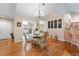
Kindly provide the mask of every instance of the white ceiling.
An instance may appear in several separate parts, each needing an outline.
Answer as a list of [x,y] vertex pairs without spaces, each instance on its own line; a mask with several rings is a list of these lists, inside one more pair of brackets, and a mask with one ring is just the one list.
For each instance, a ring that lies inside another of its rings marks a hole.
[[[37,3],[27,3],[23,4],[23,3],[20,4],[21,3],[17,4],[16,13],[16,15],[21,16],[34,17],[35,17],[35,12],[36,14],[39,10],[39,4]],[[44,6],[43,7],[41,3],[41,10],[43,10],[46,17],[47,13],[47,9],[46,5]]]
[[70,4],[66,4],[69,11],[70,12],[75,13],[79,13],[79,3],[68,3]]
[[[53,11],[59,13],[61,15],[63,15],[67,13],[75,13],[79,12],[79,4],[77,3],[68,3],[70,4],[66,3],[45,3],[45,5],[40,7],[42,8],[41,9],[43,8],[44,16],[47,16],[50,11]],[[19,3],[18,5],[17,3],[16,14],[16,15],[21,16],[34,17],[35,17],[35,13],[38,12],[39,8],[39,4],[37,3]],[[42,4],[42,3],[41,2],[41,4]]]
[[[35,17],[35,13],[38,12],[39,8],[39,4],[37,3],[17,3],[13,4],[9,3],[11,4],[8,3],[4,4],[6,3],[2,4],[0,2],[0,15],[14,17],[16,14],[16,16],[29,17],[34,18]],[[41,8],[44,12],[44,15],[47,16],[50,12],[50,11],[54,12],[52,11],[59,13],[57,14],[63,15],[67,13],[79,13],[79,3],[45,3],[45,4],[43,7],[41,2]],[[15,13],[15,11],[16,11],[16,12]],[[14,16],[14,14],[15,14],[15,15]]]
[[[16,3],[0,3],[0,16],[4,16],[5,18],[9,19],[13,19],[15,15],[16,7]],[[0,18],[1,18],[2,17],[0,17]]]

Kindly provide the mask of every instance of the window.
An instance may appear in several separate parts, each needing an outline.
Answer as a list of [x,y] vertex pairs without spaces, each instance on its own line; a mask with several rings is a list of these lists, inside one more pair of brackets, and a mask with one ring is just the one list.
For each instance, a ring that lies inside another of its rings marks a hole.
[[57,28],[57,20],[54,20],[54,28]]
[[58,21],[58,28],[62,28],[62,20],[60,18]]
[[53,21],[51,21],[51,28],[53,28]]
[[62,28],[62,19],[57,19],[59,20],[54,20],[48,21],[48,28]]
[[50,21],[48,21],[48,28],[50,28]]

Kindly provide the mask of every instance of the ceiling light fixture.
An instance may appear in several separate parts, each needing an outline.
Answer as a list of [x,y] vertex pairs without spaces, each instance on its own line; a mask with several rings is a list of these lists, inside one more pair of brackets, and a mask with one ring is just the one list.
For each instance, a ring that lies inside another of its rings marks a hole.
[[44,13],[42,9],[41,10],[41,6],[42,6],[46,5],[44,3],[41,5],[39,2],[39,11],[35,13],[35,16],[40,19],[40,18],[44,17]]
[[0,16],[0,18],[4,18],[4,16]]

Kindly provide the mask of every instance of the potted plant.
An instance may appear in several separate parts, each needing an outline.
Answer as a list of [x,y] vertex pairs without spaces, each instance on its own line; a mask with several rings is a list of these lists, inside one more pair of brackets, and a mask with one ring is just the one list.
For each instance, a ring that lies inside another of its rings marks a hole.
[[58,40],[58,36],[56,34],[55,36],[55,40],[57,41]]

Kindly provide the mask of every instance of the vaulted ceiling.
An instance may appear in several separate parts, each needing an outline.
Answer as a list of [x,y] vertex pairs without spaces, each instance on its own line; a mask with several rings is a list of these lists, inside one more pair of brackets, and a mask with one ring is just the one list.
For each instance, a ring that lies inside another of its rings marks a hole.
[[[70,14],[75,13],[79,13],[79,3],[45,3],[45,5],[44,6],[41,6],[42,11],[43,9],[44,15],[45,16],[47,16],[51,11],[54,12],[58,13],[60,15],[64,15],[68,13],[72,13]],[[20,16],[24,16],[27,17],[25,16],[30,17],[35,17],[35,13],[38,12],[39,8],[39,4],[37,3],[20,3],[22,4],[18,3],[16,9],[16,15]],[[42,5],[42,3],[40,4]]]
[[[0,3],[0,16],[5,16],[12,17],[12,18],[16,16],[27,17],[35,18],[33,17],[35,17],[35,13],[38,12],[39,8],[39,4],[37,3]],[[45,18],[49,13],[51,11],[53,11],[61,15],[67,14],[68,13],[72,13],[70,14],[75,13],[79,13],[79,3],[45,3],[44,7],[43,5],[42,7],[42,3],[40,3],[41,5],[41,9],[43,10]]]
[[70,3],[68,4],[67,2],[66,6],[67,4],[67,10],[68,8],[69,12],[74,13],[79,13],[79,3]]

